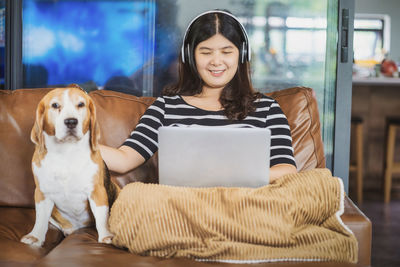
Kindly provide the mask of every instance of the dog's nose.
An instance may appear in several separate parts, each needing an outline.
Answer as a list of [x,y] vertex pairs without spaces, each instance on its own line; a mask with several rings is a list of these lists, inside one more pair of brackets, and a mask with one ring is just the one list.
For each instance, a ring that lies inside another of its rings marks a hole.
[[78,124],[78,120],[75,118],[68,118],[64,120],[65,125],[70,129],[74,129],[77,125]]

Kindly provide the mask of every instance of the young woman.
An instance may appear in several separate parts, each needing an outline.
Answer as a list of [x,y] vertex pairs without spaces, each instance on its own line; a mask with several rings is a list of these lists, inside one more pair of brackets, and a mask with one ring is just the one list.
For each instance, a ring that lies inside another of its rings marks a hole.
[[226,11],[214,10],[200,14],[189,24],[184,37],[179,65],[179,81],[174,85],[164,89],[163,96],[158,98],[147,110],[131,135],[119,149],[104,146],[100,146],[101,153],[109,169],[117,172],[124,173],[137,167],[150,158],[157,150],[158,130],[159,126],[180,126],[184,127],[196,125],[205,126],[248,127],[265,127],[271,129],[271,147],[270,178],[271,182],[283,175],[296,172],[290,129],[286,118],[277,102],[270,98],[254,91],[250,79],[249,59],[251,54],[246,31],[236,17]]

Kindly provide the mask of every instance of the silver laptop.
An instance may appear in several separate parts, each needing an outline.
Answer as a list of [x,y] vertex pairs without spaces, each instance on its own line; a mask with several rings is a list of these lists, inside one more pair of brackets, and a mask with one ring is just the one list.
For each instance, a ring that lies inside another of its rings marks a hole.
[[167,185],[180,186],[203,187],[259,187],[269,184],[270,141],[271,135],[270,130],[263,128],[234,128],[212,127],[160,127],[158,136],[159,146],[158,158],[159,162],[159,183]]

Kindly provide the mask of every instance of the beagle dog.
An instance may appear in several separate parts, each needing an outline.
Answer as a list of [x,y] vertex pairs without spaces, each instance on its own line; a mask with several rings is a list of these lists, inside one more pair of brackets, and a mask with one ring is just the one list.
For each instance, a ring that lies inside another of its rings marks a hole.
[[32,160],[32,169],[36,188],[34,194],[36,214],[36,220],[32,231],[21,239],[21,242],[36,246],[42,246],[48,229],[49,221],[67,235],[80,228],[95,224],[98,234],[98,241],[102,243],[111,243],[113,237],[108,228],[109,209],[119,193],[119,187],[111,182],[108,170],[102,159],[98,148],[99,130],[96,120],[95,105],[89,96],[78,85],[72,85],[66,88],[57,88],[45,95],[38,105],[36,112],[36,120],[31,133],[31,139],[35,145],[35,149]]

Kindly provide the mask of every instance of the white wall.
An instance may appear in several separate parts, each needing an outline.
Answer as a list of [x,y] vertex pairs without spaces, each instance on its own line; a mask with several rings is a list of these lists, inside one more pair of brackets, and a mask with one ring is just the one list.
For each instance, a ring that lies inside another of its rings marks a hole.
[[386,14],[390,16],[391,22],[391,34],[390,51],[389,56],[398,62],[400,62],[400,0],[355,0],[355,13],[380,14]]

